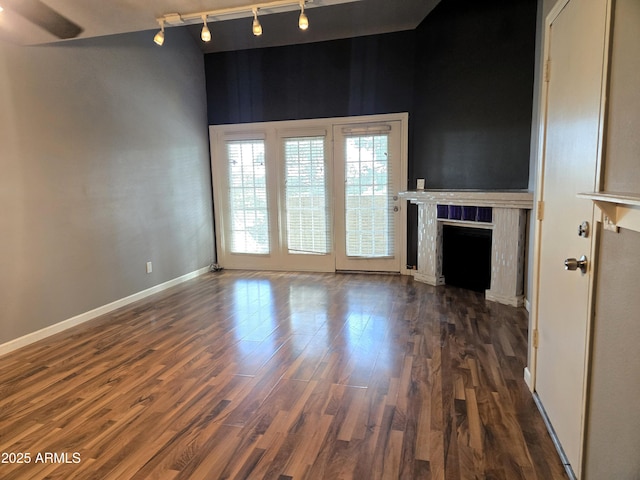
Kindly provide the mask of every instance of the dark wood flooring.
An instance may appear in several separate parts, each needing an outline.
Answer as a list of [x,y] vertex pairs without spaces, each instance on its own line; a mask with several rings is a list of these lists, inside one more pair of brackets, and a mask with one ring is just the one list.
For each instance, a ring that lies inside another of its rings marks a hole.
[[203,276],[0,358],[0,441],[1,479],[348,479],[565,479],[563,467],[522,377],[526,352],[527,312],[485,301],[482,294],[450,287],[431,287],[400,276],[341,274],[258,273],[225,271]]

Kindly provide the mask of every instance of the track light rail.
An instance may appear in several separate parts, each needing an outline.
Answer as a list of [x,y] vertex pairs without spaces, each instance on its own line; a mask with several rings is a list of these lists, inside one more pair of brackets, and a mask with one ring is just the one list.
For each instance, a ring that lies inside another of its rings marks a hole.
[[249,16],[253,16],[252,31],[255,36],[262,36],[262,27],[258,18],[258,12],[261,10],[267,13],[277,13],[269,10],[277,10],[286,7],[295,6],[300,8],[300,13],[298,25],[301,30],[305,30],[309,27],[309,22],[304,10],[306,3],[313,3],[313,0],[274,0],[274,1],[258,3],[243,6],[231,7],[185,14],[173,13],[166,14],[156,19],[160,25],[160,29],[154,37],[154,41],[157,45],[162,46],[165,38],[164,28],[167,26],[176,26],[196,23],[201,21],[204,24],[201,32],[201,39],[205,42],[211,41],[211,33],[206,23],[210,20],[219,20]]
[[284,7],[288,7],[312,4],[314,0],[272,0],[274,1],[256,3],[233,7],[229,7],[198,12],[181,14],[179,13],[169,13],[155,19],[160,23],[161,21],[166,26],[174,26],[198,23],[202,21],[203,16],[210,20],[214,21],[222,17],[237,16],[234,18],[248,17],[253,16],[253,10],[255,9],[264,13],[276,13],[267,11],[270,9],[278,9]]

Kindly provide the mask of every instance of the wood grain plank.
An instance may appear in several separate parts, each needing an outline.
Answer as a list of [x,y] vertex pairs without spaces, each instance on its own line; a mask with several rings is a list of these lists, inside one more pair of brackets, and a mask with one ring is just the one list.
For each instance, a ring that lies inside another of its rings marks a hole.
[[0,478],[23,480],[108,478],[129,479],[358,479],[566,479],[564,470],[521,374],[526,360],[527,322],[525,310],[487,303],[481,294],[447,286],[431,287],[401,276],[227,271],[199,277],[0,358],[0,447],[1,451],[80,452],[80,464],[41,463],[0,465]]

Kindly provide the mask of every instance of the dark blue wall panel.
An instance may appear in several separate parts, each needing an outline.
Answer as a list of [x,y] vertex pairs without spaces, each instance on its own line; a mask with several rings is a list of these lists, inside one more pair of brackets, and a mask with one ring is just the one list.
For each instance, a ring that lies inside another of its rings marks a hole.
[[415,31],[291,46],[209,54],[205,56],[208,102],[209,124],[220,124],[347,116],[407,111],[412,108],[415,48]]
[[410,178],[426,178],[427,188],[482,188],[486,189],[527,188],[533,92],[536,5],[534,0],[479,2],[472,0],[445,0],[425,19],[416,32],[418,48],[416,59],[413,122],[416,133],[413,145]]

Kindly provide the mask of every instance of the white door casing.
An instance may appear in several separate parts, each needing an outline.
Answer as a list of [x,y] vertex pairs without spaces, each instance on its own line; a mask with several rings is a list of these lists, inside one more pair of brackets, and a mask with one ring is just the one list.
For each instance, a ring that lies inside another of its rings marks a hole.
[[[540,156],[538,164],[538,219],[535,236],[534,289],[532,308],[532,323],[538,334],[538,346],[531,351],[532,383],[574,473],[580,478],[582,465],[590,319],[591,319],[595,248],[596,244],[593,232],[586,238],[578,236],[578,227],[584,220],[594,227],[594,207],[589,200],[577,198],[577,193],[599,189],[602,148],[604,106],[610,11],[609,0],[570,0],[560,2],[550,13],[547,19],[545,37],[545,92],[542,97]],[[587,273],[565,270],[564,259],[584,255],[588,261]]]

